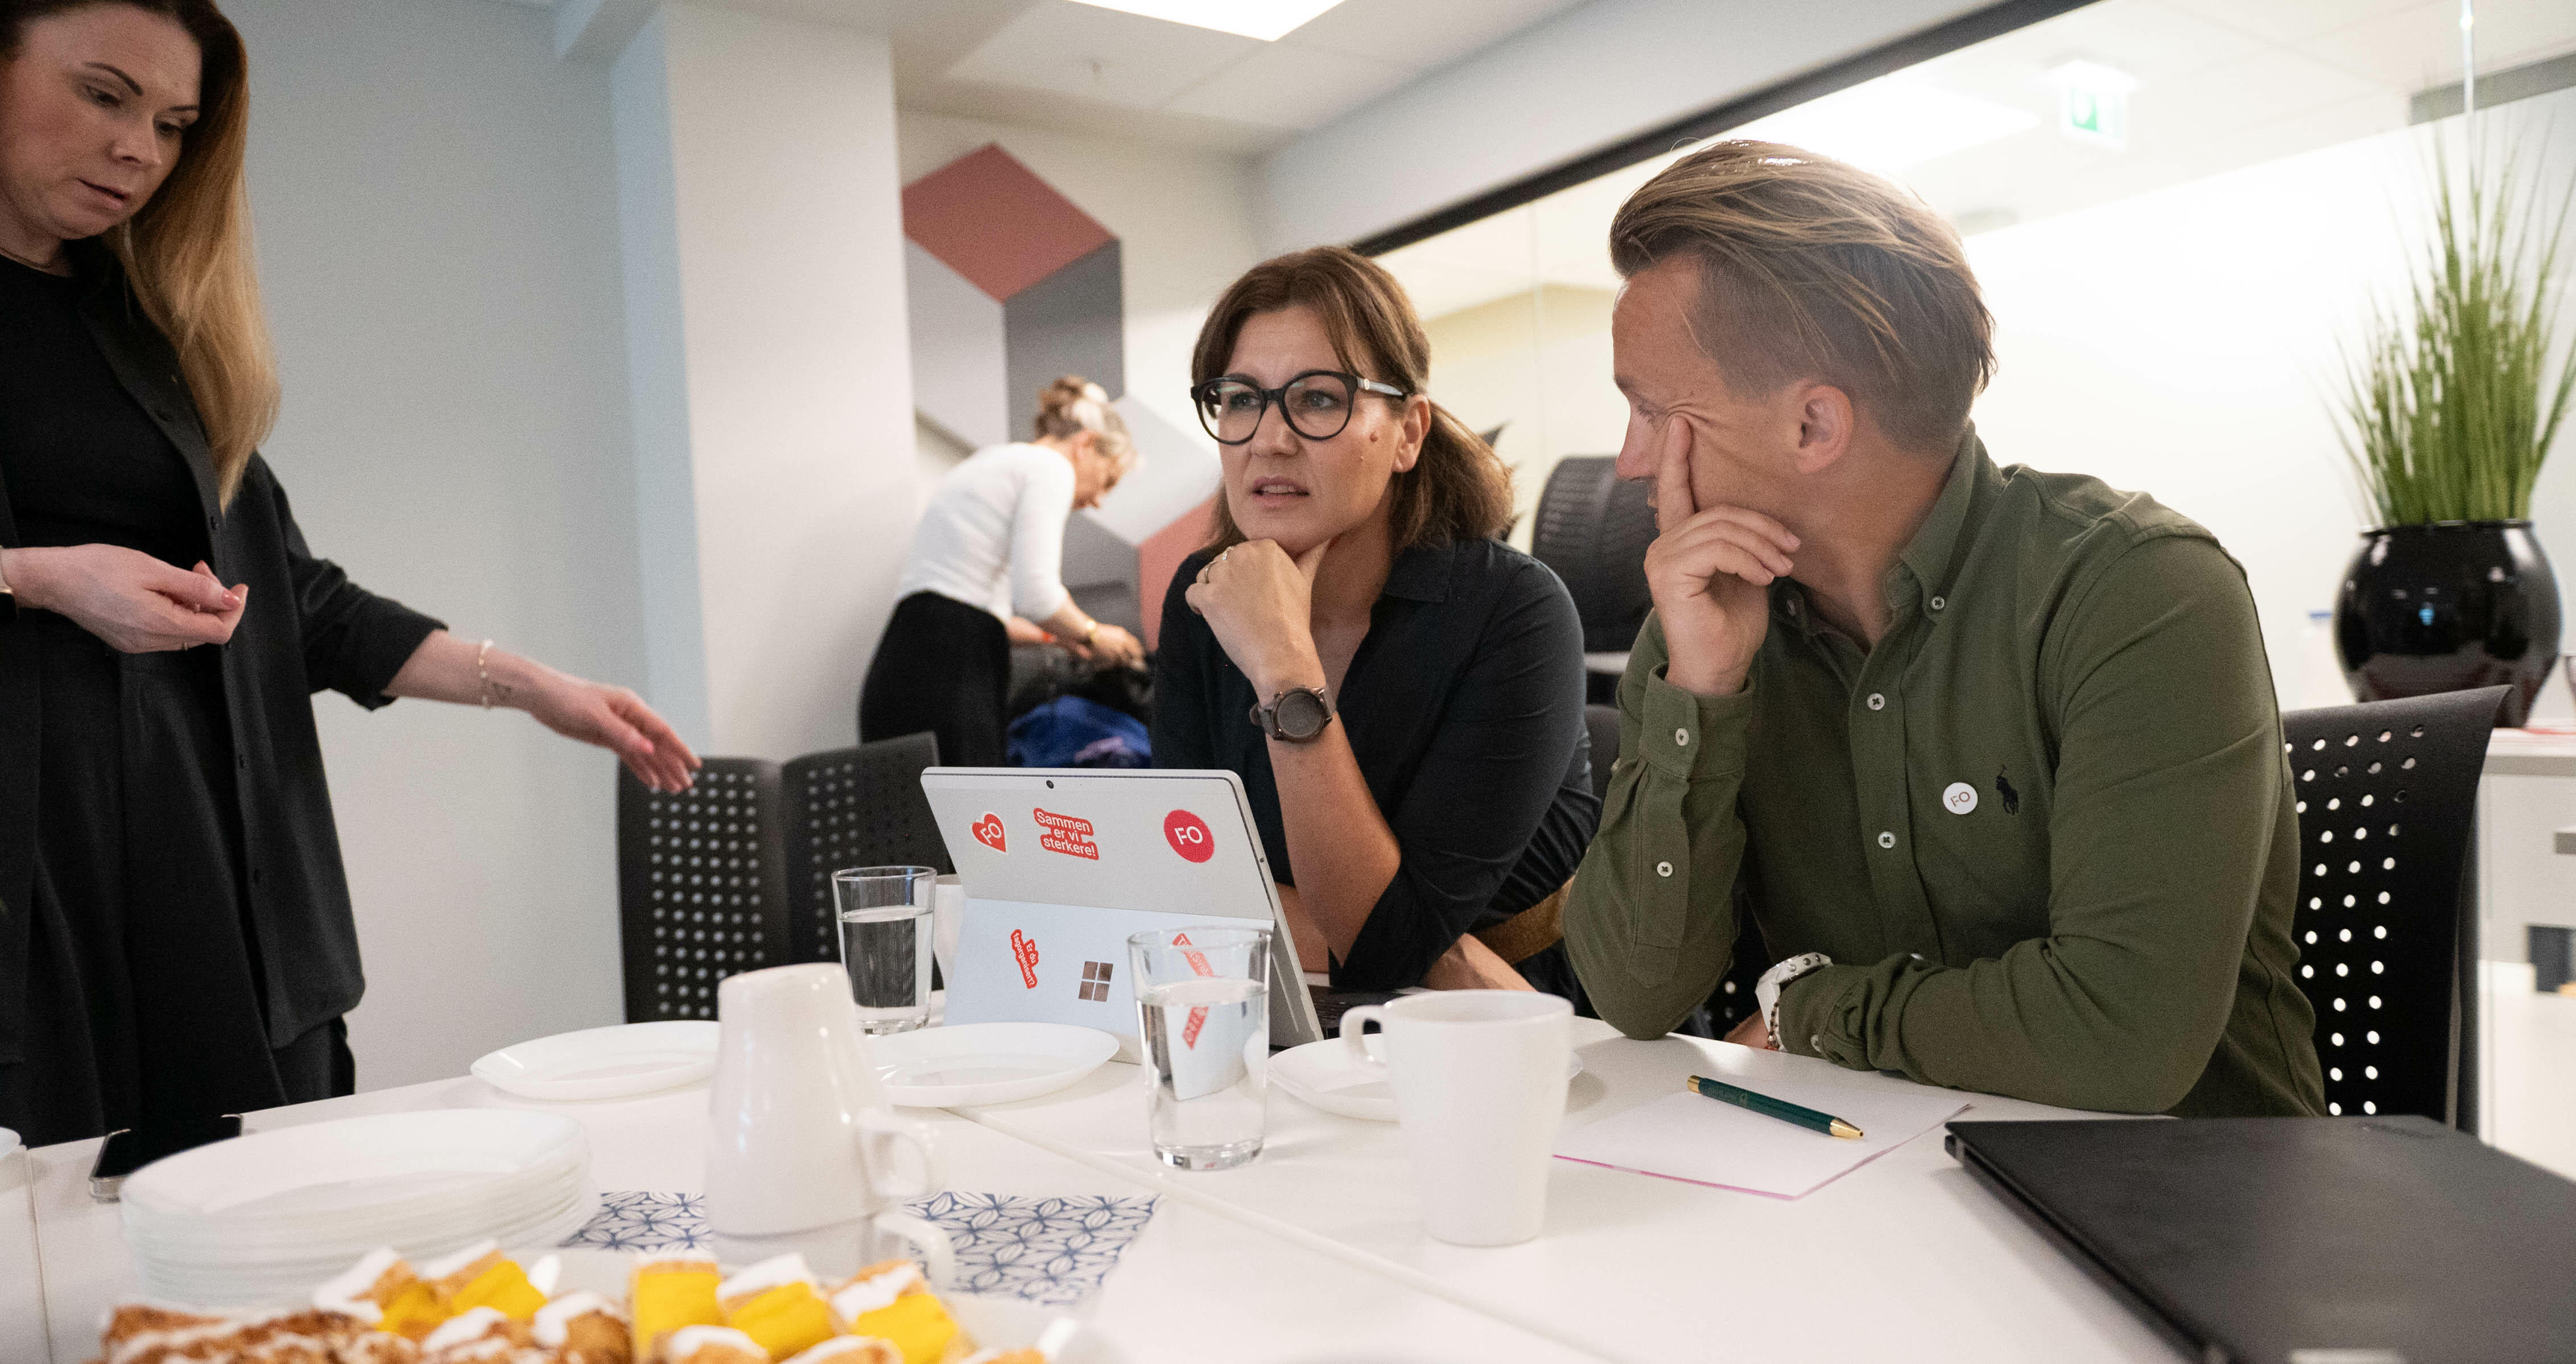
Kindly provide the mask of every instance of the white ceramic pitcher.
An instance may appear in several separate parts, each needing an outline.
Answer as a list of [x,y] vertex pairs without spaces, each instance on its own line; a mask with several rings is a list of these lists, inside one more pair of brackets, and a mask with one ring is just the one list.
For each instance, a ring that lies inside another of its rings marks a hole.
[[[925,1260],[934,1284],[953,1277],[953,1253],[939,1228],[899,1211],[902,1201],[943,1187],[940,1162],[927,1130],[894,1114],[874,1073],[844,971],[833,963],[768,968],[727,978],[718,987],[720,1042],[712,1093],[705,1181],[707,1221],[721,1259],[739,1265],[791,1250],[803,1252],[818,1273],[844,1273],[911,1248]],[[912,1147],[922,1167],[919,1187],[898,1188],[894,1177],[900,1147]]]

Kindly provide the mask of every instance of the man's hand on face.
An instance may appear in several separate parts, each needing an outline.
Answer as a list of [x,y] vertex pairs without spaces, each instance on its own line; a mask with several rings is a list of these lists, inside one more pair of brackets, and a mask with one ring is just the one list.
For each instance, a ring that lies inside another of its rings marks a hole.
[[1684,416],[1667,414],[1655,454],[1655,503],[1659,536],[1646,553],[1645,568],[1652,598],[1670,648],[1667,681],[1687,692],[1709,697],[1731,695],[1742,689],[1752,660],[1768,632],[1768,584],[1793,571],[1789,554],[1800,546],[1798,537],[1767,515],[1727,505],[1696,506],[1689,467],[1694,430]]

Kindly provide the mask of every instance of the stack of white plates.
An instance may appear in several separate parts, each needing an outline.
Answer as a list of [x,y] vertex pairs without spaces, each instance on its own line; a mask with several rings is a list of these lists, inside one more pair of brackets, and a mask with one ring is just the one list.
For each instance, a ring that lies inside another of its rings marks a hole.
[[288,1305],[308,1300],[313,1290],[375,1248],[391,1246],[417,1262],[490,1238],[505,1246],[556,1245],[596,1213],[585,1132],[577,1122],[555,1115],[503,1110],[444,1110],[381,1115],[280,1129],[203,1147],[152,1164],[126,1180],[121,1197],[125,1236],[146,1293],[161,1300],[206,1306]]

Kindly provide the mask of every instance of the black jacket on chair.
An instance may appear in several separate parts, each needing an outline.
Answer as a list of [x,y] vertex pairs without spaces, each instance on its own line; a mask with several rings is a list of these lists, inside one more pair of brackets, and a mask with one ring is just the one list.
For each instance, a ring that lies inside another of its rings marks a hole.
[[[311,554],[271,468],[255,455],[229,508],[220,508],[212,455],[173,349],[128,290],[111,254],[93,242],[72,243],[83,274],[100,281],[82,300],[83,317],[119,381],[181,452],[191,469],[207,522],[211,566],[226,584],[248,584],[248,605],[221,660],[234,753],[248,903],[264,966],[270,1042],[277,1047],[354,1007],[364,990],[356,934],[310,697],[329,687],[372,709],[391,702],[383,690],[439,622],[358,587],[334,564]],[[23,1059],[30,922],[6,907],[30,903],[42,697],[35,662],[19,637],[27,622],[0,618],[0,1066]],[[5,487],[0,487],[0,548],[21,544]]]

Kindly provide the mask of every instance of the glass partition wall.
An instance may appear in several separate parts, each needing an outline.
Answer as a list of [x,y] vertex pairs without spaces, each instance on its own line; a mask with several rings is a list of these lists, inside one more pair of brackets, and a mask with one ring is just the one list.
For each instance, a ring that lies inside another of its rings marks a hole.
[[[2103,0],[1723,132],[1777,140],[1854,162],[1905,184],[1961,230],[1997,321],[1998,374],[1974,416],[1995,460],[2084,473],[2146,492],[2208,525],[2248,571],[2284,710],[2350,702],[2323,623],[2370,512],[2358,494],[2332,411],[2333,385],[2371,307],[2402,299],[2427,211],[2432,140],[2513,158],[2552,203],[2576,178],[2576,7],[2559,0],[2475,0],[2476,114],[2462,118],[2462,0]],[[1431,333],[1433,395],[1495,441],[1516,476],[1524,548],[1548,474],[1562,457],[1614,453],[1626,418],[1611,380],[1609,222],[1625,196],[1687,149],[1675,150],[1381,255],[1414,297]],[[2568,935],[2576,929],[2576,726],[2564,681],[2544,690],[2532,724],[2569,727],[2561,757],[2491,765],[2480,808],[2482,1135],[2576,1177],[2576,996],[2542,993],[2568,972]],[[2569,437],[2535,490],[2533,520],[2558,564],[2576,564],[2576,437]],[[2565,297],[2576,254],[2568,251],[2552,284]]]

